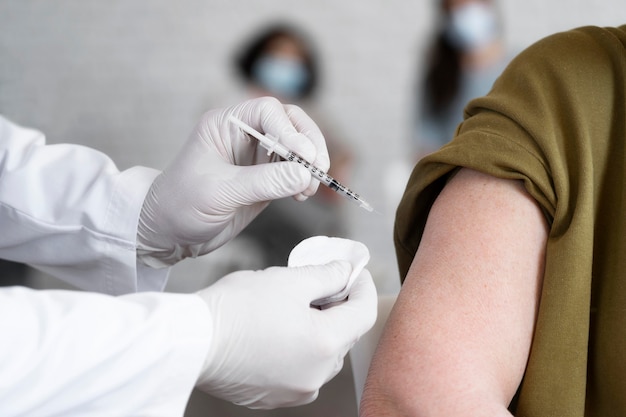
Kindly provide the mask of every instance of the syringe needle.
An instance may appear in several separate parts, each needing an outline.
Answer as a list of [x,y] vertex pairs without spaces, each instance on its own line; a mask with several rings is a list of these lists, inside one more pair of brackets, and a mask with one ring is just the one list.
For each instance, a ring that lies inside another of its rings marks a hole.
[[358,195],[346,187],[322,170],[287,148],[271,135],[264,135],[254,129],[242,121],[231,115],[228,119],[242,129],[242,130],[258,140],[263,147],[268,150],[268,155],[274,152],[286,160],[298,163],[310,171],[312,176],[331,189],[356,203],[361,207],[370,212],[374,211],[373,207]]

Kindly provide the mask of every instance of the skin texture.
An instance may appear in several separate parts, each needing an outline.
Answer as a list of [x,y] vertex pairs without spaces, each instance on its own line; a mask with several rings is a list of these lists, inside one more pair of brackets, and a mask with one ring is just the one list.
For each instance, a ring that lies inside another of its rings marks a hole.
[[463,168],[446,186],[436,201],[429,215],[422,241],[385,328],[370,368],[361,404],[361,417],[407,416],[510,416],[507,408],[521,381],[528,358],[536,317],[544,268],[544,256],[548,230],[547,223],[538,205],[527,193],[519,181],[499,179]]

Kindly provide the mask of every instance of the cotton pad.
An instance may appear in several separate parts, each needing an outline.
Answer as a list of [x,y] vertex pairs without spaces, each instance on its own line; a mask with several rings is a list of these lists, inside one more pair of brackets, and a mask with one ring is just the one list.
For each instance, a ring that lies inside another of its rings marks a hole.
[[367,264],[370,258],[369,250],[363,243],[348,239],[334,237],[320,236],[316,236],[304,240],[294,247],[289,256],[288,263],[288,267],[295,267],[313,265],[323,265],[335,261],[340,260],[349,262],[352,266],[352,272],[345,288],[337,294],[314,301],[310,305],[317,307],[344,300],[347,296],[353,283]]

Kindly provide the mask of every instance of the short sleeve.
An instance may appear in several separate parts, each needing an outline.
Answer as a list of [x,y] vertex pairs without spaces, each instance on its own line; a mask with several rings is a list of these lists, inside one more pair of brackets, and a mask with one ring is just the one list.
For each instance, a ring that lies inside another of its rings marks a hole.
[[570,227],[573,217],[581,214],[580,208],[594,203],[594,187],[606,173],[607,162],[611,157],[611,138],[616,129],[623,129],[624,112],[624,83],[626,79],[624,46],[626,38],[623,28],[584,27],[550,36],[529,47],[513,59],[497,80],[489,94],[471,101],[465,108],[464,120],[452,142],[420,161],[413,172],[397,212],[394,238],[402,278],[406,274],[419,244],[429,210],[451,173],[459,167],[471,168],[500,178],[521,180],[543,210],[552,226],[551,235],[562,234]]

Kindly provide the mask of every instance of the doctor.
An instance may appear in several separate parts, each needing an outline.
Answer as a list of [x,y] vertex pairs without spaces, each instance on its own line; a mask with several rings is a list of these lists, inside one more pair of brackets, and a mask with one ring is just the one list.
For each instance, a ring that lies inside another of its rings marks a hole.
[[345,303],[322,311],[309,308],[310,301],[339,291],[345,286],[352,267],[339,261],[320,266],[235,272],[196,294],[162,293],[170,266],[182,259],[205,254],[223,245],[243,229],[271,200],[291,196],[302,201],[315,193],[318,184],[302,166],[287,162],[273,162],[266,152],[226,120],[232,114],[259,130],[280,138],[285,144],[324,169],[330,166],[324,139],[313,121],[301,109],[262,97],[221,110],[206,113],[182,149],[163,173],[139,166],[120,172],[108,157],[92,149],[70,144],[46,145],[43,134],[0,119],[0,257],[33,265],[88,291],[81,292],[54,290],[39,291],[18,287],[0,289],[0,416],[61,415],[182,416],[193,386],[212,394],[252,408],[270,408],[303,404],[315,400],[320,387],[340,371],[344,356],[357,339],[373,325],[376,313],[376,292],[368,271],[364,270]]

